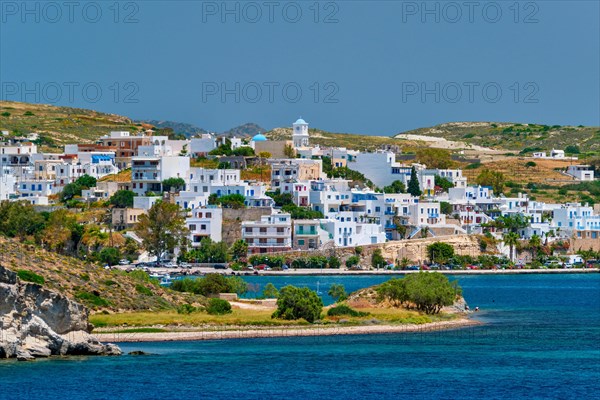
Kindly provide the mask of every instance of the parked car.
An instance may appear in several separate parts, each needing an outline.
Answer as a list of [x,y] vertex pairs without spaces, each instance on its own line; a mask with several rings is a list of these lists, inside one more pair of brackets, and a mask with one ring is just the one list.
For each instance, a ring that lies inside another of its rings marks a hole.
[[212,267],[215,269],[226,269],[228,268],[227,264],[216,264]]
[[190,264],[186,262],[181,262],[179,265],[180,267],[185,268],[190,268],[192,267],[191,264]]
[[254,269],[259,270],[264,270],[269,266],[265,264],[260,264],[254,267],[256,268]]
[[122,259],[119,261],[119,265],[129,265],[130,263],[130,261],[126,259]]

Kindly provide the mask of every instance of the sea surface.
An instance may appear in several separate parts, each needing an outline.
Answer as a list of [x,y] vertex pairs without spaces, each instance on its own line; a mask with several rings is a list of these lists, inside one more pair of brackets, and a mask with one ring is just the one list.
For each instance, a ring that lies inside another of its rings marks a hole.
[[[481,311],[474,315],[485,325],[448,331],[369,335],[225,340],[221,341],[121,344],[123,351],[142,350],[154,354],[146,356],[56,358],[25,363],[0,361],[0,399],[278,399],[547,399],[600,399],[600,274],[566,274],[559,275],[457,276],[472,309],[477,305]],[[384,281],[388,276],[295,276],[291,277],[247,277],[249,282],[263,286],[269,281],[280,287],[288,284],[305,285],[325,293],[333,282],[343,283],[349,291]]]

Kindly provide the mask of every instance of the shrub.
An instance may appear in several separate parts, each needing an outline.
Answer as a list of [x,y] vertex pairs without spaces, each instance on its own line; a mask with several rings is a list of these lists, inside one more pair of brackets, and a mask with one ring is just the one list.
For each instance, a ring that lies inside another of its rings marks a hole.
[[321,298],[313,291],[307,288],[299,288],[289,285],[281,289],[277,302],[277,310],[272,314],[272,318],[279,318],[287,320],[291,320],[304,319],[311,323],[320,318],[323,305]]
[[214,315],[222,315],[227,314],[232,312],[231,306],[229,302],[225,300],[216,298],[210,299],[206,310],[209,314]]
[[151,296],[153,295],[153,293],[150,289],[143,285],[139,284],[138,283],[135,287],[136,291],[142,295]]
[[89,274],[85,273],[83,274],[82,275],[81,273],[80,278],[83,280],[87,282],[90,281],[90,277]]
[[75,298],[81,300],[90,305],[97,307],[106,307],[110,305],[109,301],[94,293],[84,292],[79,292],[75,294]]
[[41,285],[45,284],[45,278],[33,272],[26,270],[18,270],[17,273],[18,276],[21,280],[34,283]]
[[368,316],[370,313],[358,311],[353,309],[347,305],[341,304],[328,310],[327,315],[331,317],[332,316],[342,316],[361,317]]
[[195,307],[190,304],[183,304],[177,307],[177,313],[180,314],[190,314],[195,312],[198,311],[196,307]]

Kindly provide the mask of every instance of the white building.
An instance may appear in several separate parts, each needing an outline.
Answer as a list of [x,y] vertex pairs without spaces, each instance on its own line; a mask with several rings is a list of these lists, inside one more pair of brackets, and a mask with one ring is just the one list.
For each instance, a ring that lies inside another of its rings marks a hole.
[[[217,142],[215,136],[211,134],[203,134],[197,138],[192,138],[190,141],[190,148],[189,150],[190,154],[196,157],[201,156],[206,156],[210,151],[214,150],[217,146]],[[232,143],[233,146],[233,140]]]
[[594,214],[593,208],[587,205],[582,205],[578,203],[568,203],[553,211],[553,215],[552,226],[562,231],[585,230],[600,230],[600,215]]
[[242,238],[248,243],[249,253],[265,253],[290,250],[292,247],[292,224],[290,214],[284,213],[272,213],[274,214],[262,216],[260,221],[242,221]]
[[361,213],[349,211],[343,211],[336,213],[331,213],[328,218],[319,220],[321,224],[321,228],[328,232],[330,242],[339,247],[350,247],[369,244],[384,243],[386,240],[386,236],[382,226],[379,224],[360,221]]
[[222,209],[215,206],[206,206],[208,207],[197,208],[193,209],[191,217],[186,218],[186,225],[189,231],[189,239],[192,246],[199,246],[202,239],[207,238],[207,237],[216,242],[220,242],[222,239]]
[[576,179],[582,181],[594,181],[594,169],[589,165],[570,165],[567,169],[567,174],[572,176]]
[[295,148],[300,148],[309,147],[309,138],[308,123],[301,118],[299,118],[293,125],[293,132],[292,136],[293,144]]
[[160,193],[163,191],[162,182],[167,179],[172,178],[182,178],[187,183],[189,182],[190,170],[190,158],[182,156],[146,157],[137,156],[132,158],[132,190],[139,195],[143,195],[148,192]]

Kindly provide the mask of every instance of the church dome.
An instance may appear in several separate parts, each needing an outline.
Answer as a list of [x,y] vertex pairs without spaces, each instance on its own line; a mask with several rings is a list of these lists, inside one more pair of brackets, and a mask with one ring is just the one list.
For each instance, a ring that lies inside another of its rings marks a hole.
[[267,138],[262,134],[256,134],[251,140],[256,142],[259,141],[267,141]]
[[301,118],[299,118],[294,124],[294,125],[299,124],[308,124]]

